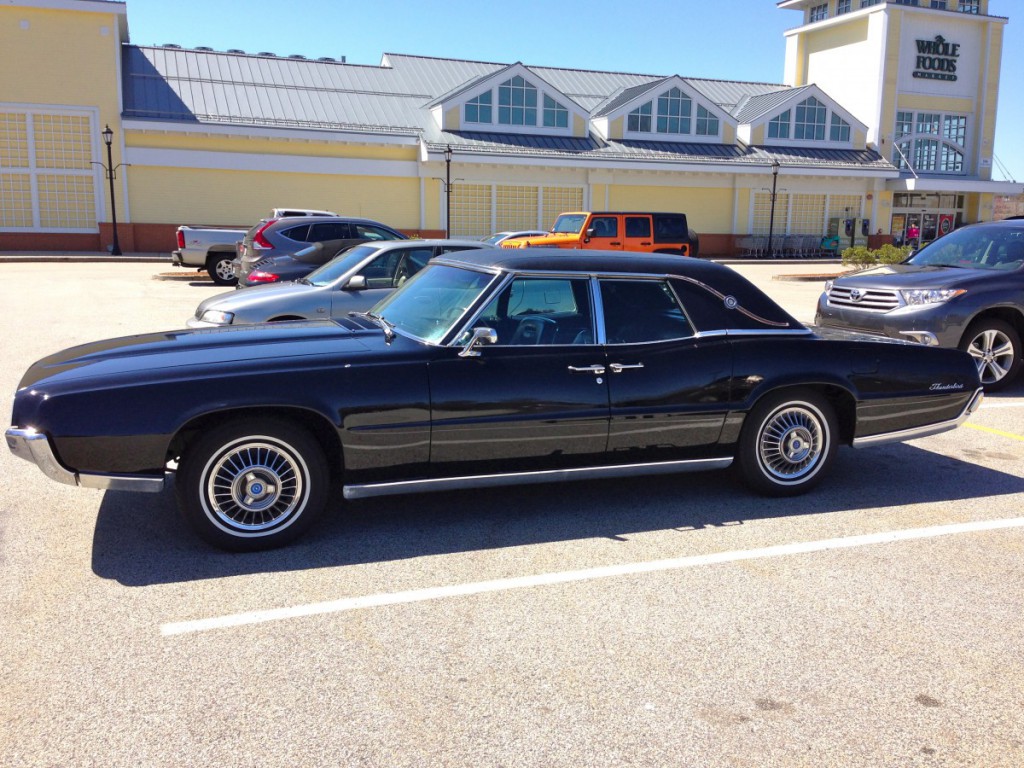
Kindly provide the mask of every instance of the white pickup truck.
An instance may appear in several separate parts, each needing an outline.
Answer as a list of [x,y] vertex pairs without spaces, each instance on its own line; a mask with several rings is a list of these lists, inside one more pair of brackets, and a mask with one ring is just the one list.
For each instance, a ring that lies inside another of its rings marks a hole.
[[[231,263],[238,254],[237,246],[247,233],[248,229],[240,229],[209,227],[198,227],[182,225],[176,231],[177,249],[172,252],[172,262],[175,266],[205,269],[215,284],[222,285],[234,285],[237,281]],[[334,217],[339,214],[328,211],[294,208],[273,208],[268,218],[273,219],[291,216],[329,215]]]

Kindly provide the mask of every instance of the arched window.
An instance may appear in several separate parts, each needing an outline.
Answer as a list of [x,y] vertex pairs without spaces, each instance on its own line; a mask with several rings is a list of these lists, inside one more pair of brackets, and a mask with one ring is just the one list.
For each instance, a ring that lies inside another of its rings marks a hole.
[[537,125],[537,89],[522,77],[518,75],[499,85],[499,100],[498,123],[505,125]]
[[688,134],[692,131],[690,125],[691,118],[692,102],[690,98],[678,88],[674,87],[660,96],[658,96],[657,133]]

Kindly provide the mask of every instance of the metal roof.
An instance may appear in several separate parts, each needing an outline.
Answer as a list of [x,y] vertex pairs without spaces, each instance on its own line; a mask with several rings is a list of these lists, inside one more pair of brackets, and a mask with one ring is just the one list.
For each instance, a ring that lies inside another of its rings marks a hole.
[[[421,138],[432,151],[450,144],[467,153],[584,159],[692,163],[769,163],[756,148],[734,145],[648,141],[605,141],[593,134],[582,138],[487,132],[441,131],[431,114],[430,105],[476,81],[515,65],[386,53],[379,66],[263,55],[124,44],[123,49],[124,117],[201,124],[242,125],[388,134]],[[522,65],[585,109],[602,115],[667,79],[664,75],[589,71]],[[680,78],[703,96],[737,118],[762,114],[769,104],[785,102],[798,89],[776,84]],[[775,150],[782,161],[822,167],[893,170],[892,166],[875,152],[850,150]]]

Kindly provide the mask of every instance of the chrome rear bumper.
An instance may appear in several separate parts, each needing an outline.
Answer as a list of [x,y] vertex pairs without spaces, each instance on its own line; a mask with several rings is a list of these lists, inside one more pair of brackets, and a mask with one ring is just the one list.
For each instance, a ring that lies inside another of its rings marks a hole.
[[118,475],[94,473],[78,473],[65,468],[57,459],[45,434],[40,433],[33,429],[12,428],[6,430],[5,435],[8,447],[15,456],[36,464],[47,477],[62,484],[106,490],[119,490],[141,492],[159,492],[163,490],[165,482],[164,476]]

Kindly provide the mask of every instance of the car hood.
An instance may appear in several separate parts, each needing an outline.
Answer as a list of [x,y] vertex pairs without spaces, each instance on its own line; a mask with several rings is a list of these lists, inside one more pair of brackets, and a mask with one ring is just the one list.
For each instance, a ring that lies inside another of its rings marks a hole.
[[310,284],[288,281],[284,282],[253,286],[217,294],[202,301],[197,308],[195,316],[199,319],[205,311],[210,309],[229,312],[236,312],[252,306],[264,306],[269,302],[293,299],[298,296],[306,295],[321,288]]
[[919,288],[923,289],[944,288],[972,282],[977,280],[986,281],[1006,272],[997,272],[992,270],[934,266],[921,266],[910,264],[895,264],[875,267],[837,278],[835,282],[840,285],[894,290]]
[[557,247],[561,245],[578,244],[581,238],[580,234],[565,233],[553,234],[549,234],[534,236],[527,236],[507,239],[500,244],[503,247],[522,247],[525,242],[531,246],[542,247]]
[[296,358],[309,357],[363,357],[383,345],[383,334],[379,328],[366,329],[355,323],[322,320],[191,330],[179,330],[109,339],[69,348],[42,359],[32,365],[22,378],[18,389],[35,388],[45,381],[49,387],[83,379],[95,379],[102,382],[128,377],[139,379],[159,378],[168,369],[208,369],[212,372],[251,363],[264,370],[277,366],[294,365]]

